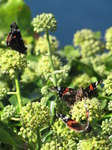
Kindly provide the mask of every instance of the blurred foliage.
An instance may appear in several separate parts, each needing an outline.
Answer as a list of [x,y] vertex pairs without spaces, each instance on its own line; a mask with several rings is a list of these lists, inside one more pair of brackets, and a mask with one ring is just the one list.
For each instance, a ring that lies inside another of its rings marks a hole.
[[[48,30],[55,31],[57,27],[57,23],[55,17],[51,14],[46,14],[44,13],[31,20],[31,13],[28,7],[23,0],[1,0],[0,3],[0,121],[0,149],[15,149],[58,150],[94,150],[101,149],[110,150],[112,147],[112,85],[112,77],[112,27],[107,29],[103,38],[100,31],[94,32],[89,29],[84,29],[74,32],[73,45],[65,45],[63,48],[59,49],[59,42],[57,38],[51,35],[49,36],[51,49],[51,56],[48,55],[48,45],[45,35],[42,36],[34,33],[32,23],[36,32],[41,32],[48,29]],[[89,112],[89,117],[90,125],[87,131],[81,133],[70,129],[64,124],[62,120],[56,117],[56,112],[69,116],[73,119],[75,119],[80,123],[86,122],[85,100],[75,103],[70,109],[63,100],[60,100],[56,93],[51,91],[50,88],[53,84],[52,70],[49,59],[52,56],[54,68],[57,81],[57,85],[61,85],[63,87],[67,87],[76,88],[81,87],[85,88],[90,84],[99,80],[103,79],[103,84],[98,86],[97,90],[93,92],[93,98],[87,99],[86,101]],[[20,29],[25,45],[27,48],[27,55],[20,54],[13,50],[6,48],[6,39],[10,29],[10,24],[14,21],[17,23]],[[17,72],[20,83],[20,87],[22,103],[22,108],[20,112],[18,110],[18,106],[16,86],[14,79]]]

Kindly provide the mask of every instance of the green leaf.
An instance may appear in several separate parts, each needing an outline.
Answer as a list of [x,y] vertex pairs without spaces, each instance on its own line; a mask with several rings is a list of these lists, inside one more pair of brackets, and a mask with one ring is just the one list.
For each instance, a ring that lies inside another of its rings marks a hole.
[[52,116],[50,120],[50,124],[52,125],[55,115],[55,101],[49,101],[50,113],[51,111]]
[[78,50],[75,50],[73,46],[69,45],[68,45],[64,47],[64,50],[65,56],[69,59],[67,60],[71,59],[69,60],[73,59],[74,60],[76,58],[80,57],[80,54]]
[[[15,0],[17,1],[12,0],[8,0],[8,2],[4,4],[1,5],[0,10],[0,31],[5,32],[3,33],[9,32],[10,27],[9,26],[13,21],[17,22],[17,25],[18,23],[20,29],[23,30],[27,35],[28,31],[28,30],[31,26],[30,21],[31,23],[31,14],[29,9],[23,1],[24,0]],[[25,19],[26,18],[28,19]]]
[[82,70],[88,74],[88,75],[92,77],[93,76],[94,76],[99,80],[103,79],[102,78],[92,67],[88,65],[83,63],[80,61],[75,59],[75,61],[74,59],[72,63],[74,64],[74,62],[76,67],[77,65],[78,70],[81,70],[82,72]]
[[25,149],[25,145],[27,145],[25,143],[20,136],[19,136],[11,129],[7,127],[7,125],[0,121],[0,142],[3,143],[11,145],[17,148],[20,148]]
[[10,101],[11,105],[16,106],[14,107],[18,106],[18,102],[17,97],[18,96],[14,95],[9,98],[9,103]]
[[22,99],[22,105],[24,106],[26,104],[30,101],[31,101],[31,99],[23,97],[21,97]]
[[112,62],[112,56],[110,56],[110,58],[109,56],[107,60],[106,58],[105,65],[107,70],[112,70],[112,64],[111,66]]
[[112,116],[112,114],[107,114],[102,117],[103,118],[107,119],[105,118],[111,118]]

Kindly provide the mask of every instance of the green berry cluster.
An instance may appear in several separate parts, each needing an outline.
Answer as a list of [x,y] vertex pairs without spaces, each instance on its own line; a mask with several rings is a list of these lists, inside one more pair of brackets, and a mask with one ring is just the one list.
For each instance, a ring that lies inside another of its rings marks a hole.
[[1,115],[1,120],[6,123],[7,123],[13,116],[14,118],[17,113],[15,107],[12,105],[8,105],[3,109],[3,113]]
[[49,122],[50,118],[50,112],[48,107],[41,104],[42,103],[36,102],[28,102],[26,106],[22,107],[22,109],[20,117],[20,121],[22,125],[21,129],[20,127],[20,132],[17,134],[22,135],[22,137],[32,145],[32,143],[35,145],[37,141],[37,128],[41,129],[41,128],[46,126]]
[[105,93],[109,95],[111,95],[112,93],[112,74],[108,75],[106,80],[104,81],[104,85]]
[[77,86],[80,87],[86,88],[87,86],[87,85],[91,84],[92,80],[91,82],[92,79],[86,74],[83,74],[79,75],[75,78],[74,79],[72,82],[72,84]]
[[37,128],[37,127],[41,128],[46,125],[48,124],[50,117],[50,112],[48,107],[46,106],[42,106],[41,103],[37,102],[28,102],[26,106],[22,108],[21,115],[21,117],[20,115],[22,125],[26,127]]
[[107,143],[107,140],[102,138],[99,138],[93,137],[89,139],[87,139],[79,140],[79,143],[77,145],[77,150],[109,150]]
[[[44,36],[40,36],[38,40],[36,41],[35,46],[35,52],[37,56],[39,53],[47,53],[48,51],[48,44],[46,39],[46,35],[42,35]],[[59,43],[55,36],[49,35],[49,38],[52,52],[56,51],[58,49]]]
[[101,129],[102,127],[102,134],[111,135],[112,133],[112,118],[108,119],[106,119],[103,121],[102,122]]
[[62,149],[62,150],[66,150],[70,149],[70,150],[74,149],[75,150],[76,148],[76,141],[75,143],[74,138],[75,132],[73,131],[68,129],[61,119],[60,119],[54,123],[52,127],[53,131],[53,138],[51,142],[44,144],[43,145],[42,150],[47,149],[45,150],[49,149],[48,150],[53,148],[53,150]]
[[36,145],[35,145],[37,141],[37,134],[36,129],[33,129],[32,127],[32,129],[28,127],[24,128],[26,127],[21,127],[19,133],[18,131],[18,135],[21,135],[23,138],[24,139],[28,142],[30,147],[35,148]]
[[60,140],[60,142],[57,138],[56,140],[51,140],[51,142],[44,144],[42,146],[41,150],[76,150],[76,145],[72,139],[71,141],[71,139],[66,141],[62,140],[64,141]]
[[[71,108],[70,112],[72,116],[72,119],[76,119],[76,121],[80,122],[82,120],[86,120],[86,114],[85,103],[85,99],[82,99],[84,100],[80,101],[72,106],[72,110]],[[90,123],[93,119],[98,119],[100,115],[100,104],[98,100],[99,99],[93,98],[90,100],[91,99],[86,99],[87,108],[89,111],[89,119]]]
[[5,74],[5,73],[10,75],[11,79],[12,78],[14,77],[16,72],[21,71],[26,68],[27,64],[27,61],[25,55],[21,54],[20,54],[17,52],[12,50],[9,50],[5,51],[0,57],[0,61],[1,59],[0,64],[0,68],[2,73]]
[[59,86],[62,81],[63,83],[66,82],[66,81],[69,76],[70,66],[68,65],[61,66],[61,64],[59,70],[57,70],[55,71],[57,80],[57,83]]
[[67,140],[68,140],[72,139],[73,141],[73,139],[78,140],[79,136],[78,138],[79,134],[75,132],[74,131],[69,129],[61,119],[59,118],[52,126],[54,136],[60,138],[58,137],[62,138],[60,137],[64,138],[63,137]]
[[[36,68],[35,68],[37,76],[40,76],[46,79],[47,81],[50,76],[51,78],[51,67],[49,61],[49,56],[43,56],[45,55],[41,56],[41,57],[38,61]],[[59,58],[58,57],[53,55],[52,58],[55,70],[59,70],[61,68],[59,67],[63,65],[62,64]]]
[[35,31],[38,33],[40,33],[46,30],[50,30],[52,32],[56,30],[57,28],[57,23],[55,18],[53,14],[49,13],[49,14],[42,13],[41,15],[37,15],[36,18],[33,19],[34,32]]
[[110,55],[110,53],[104,53],[101,55],[96,55],[95,57],[91,57],[90,60],[91,63],[90,63],[93,67],[95,71],[97,71],[101,76],[103,74],[108,75],[109,73],[109,72],[106,68],[105,63],[109,57]]
[[108,50],[112,50],[112,27],[110,27],[110,28],[106,30],[105,36],[106,42],[106,47]]
[[6,82],[1,82],[0,80],[0,100],[2,100],[7,94],[7,93],[9,90],[8,86]]
[[63,147],[60,145],[61,144],[56,141],[58,140],[51,140],[49,143],[43,144],[41,150],[63,150]]
[[36,75],[35,70],[37,63],[37,62],[32,61],[28,61],[27,66],[24,70],[22,76],[21,74],[21,78],[22,82],[27,83],[29,83],[35,80],[37,76]]
[[79,46],[81,49],[81,54],[83,58],[92,56],[96,56],[95,55],[103,52],[105,47],[103,43],[102,43],[100,39],[101,37],[102,36],[97,36],[96,32],[91,31],[93,30],[83,29],[84,30],[77,31],[74,35],[74,40],[73,38],[74,46]]
[[111,111],[112,111],[112,101],[108,102],[108,110]]

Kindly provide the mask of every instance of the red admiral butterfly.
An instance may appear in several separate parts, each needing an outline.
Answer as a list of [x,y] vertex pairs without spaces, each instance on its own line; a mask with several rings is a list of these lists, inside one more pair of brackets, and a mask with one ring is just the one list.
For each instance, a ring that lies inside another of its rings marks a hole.
[[15,50],[21,53],[25,53],[27,48],[25,47],[21,34],[19,29],[16,23],[14,22],[12,23],[11,23],[10,27],[10,31],[7,38],[6,45],[9,47],[11,47],[11,49]]
[[72,120],[72,119],[65,116],[61,114],[57,114],[57,117],[62,119],[62,121],[66,124],[68,128],[78,132],[82,132],[87,130],[89,126],[89,111],[86,111],[87,122],[84,126],[84,124],[79,124],[76,120]]
[[86,112],[87,123],[85,125],[81,124],[80,124],[75,120],[70,119],[72,118],[66,118],[68,117],[61,115],[63,114],[57,114],[58,117],[61,118],[68,127],[69,128],[78,132],[81,132],[87,130],[87,129],[89,126],[89,111],[87,110],[86,99],[86,98],[90,97],[93,90],[95,90],[98,85],[102,83],[102,81],[97,81],[99,82],[95,82],[90,85],[86,88],[84,89],[81,87],[77,90],[71,88],[59,87],[61,86],[50,88],[52,89],[56,91],[57,91],[58,94],[60,98],[67,102],[67,104],[69,107],[75,103],[77,103],[77,102],[82,100],[82,98],[85,98],[85,102]]
[[96,82],[93,83],[86,88],[84,89],[81,87],[77,90],[70,88],[66,87],[68,88],[64,87],[61,87],[59,86],[51,88],[51,89],[55,90],[58,94],[59,97],[66,102],[69,107],[75,103],[77,103],[77,102],[82,100],[82,98],[86,98],[90,97],[92,93],[96,88],[98,85],[102,83],[101,79],[100,81]]

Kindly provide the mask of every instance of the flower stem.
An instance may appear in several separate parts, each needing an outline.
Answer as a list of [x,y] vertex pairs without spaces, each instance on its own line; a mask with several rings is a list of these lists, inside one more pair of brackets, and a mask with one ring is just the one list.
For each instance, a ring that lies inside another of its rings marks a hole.
[[52,60],[51,47],[49,39],[49,34],[47,28],[45,31],[47,43],[48,43],[48,54],[51,67],[52,76],[53,78],[54,86],[57,86],[57,82],[56,77],[54,70],[53,60]]
[[15,79],[16,91],[16,95],[18,100],[19,112],[21,111],[22,105],[21,100],[20,87],[19,83],[18,74],[15,75]]
[[41,140],[39,127],[37,127],[37,137],[38,149],[39,150],[41,149]]

